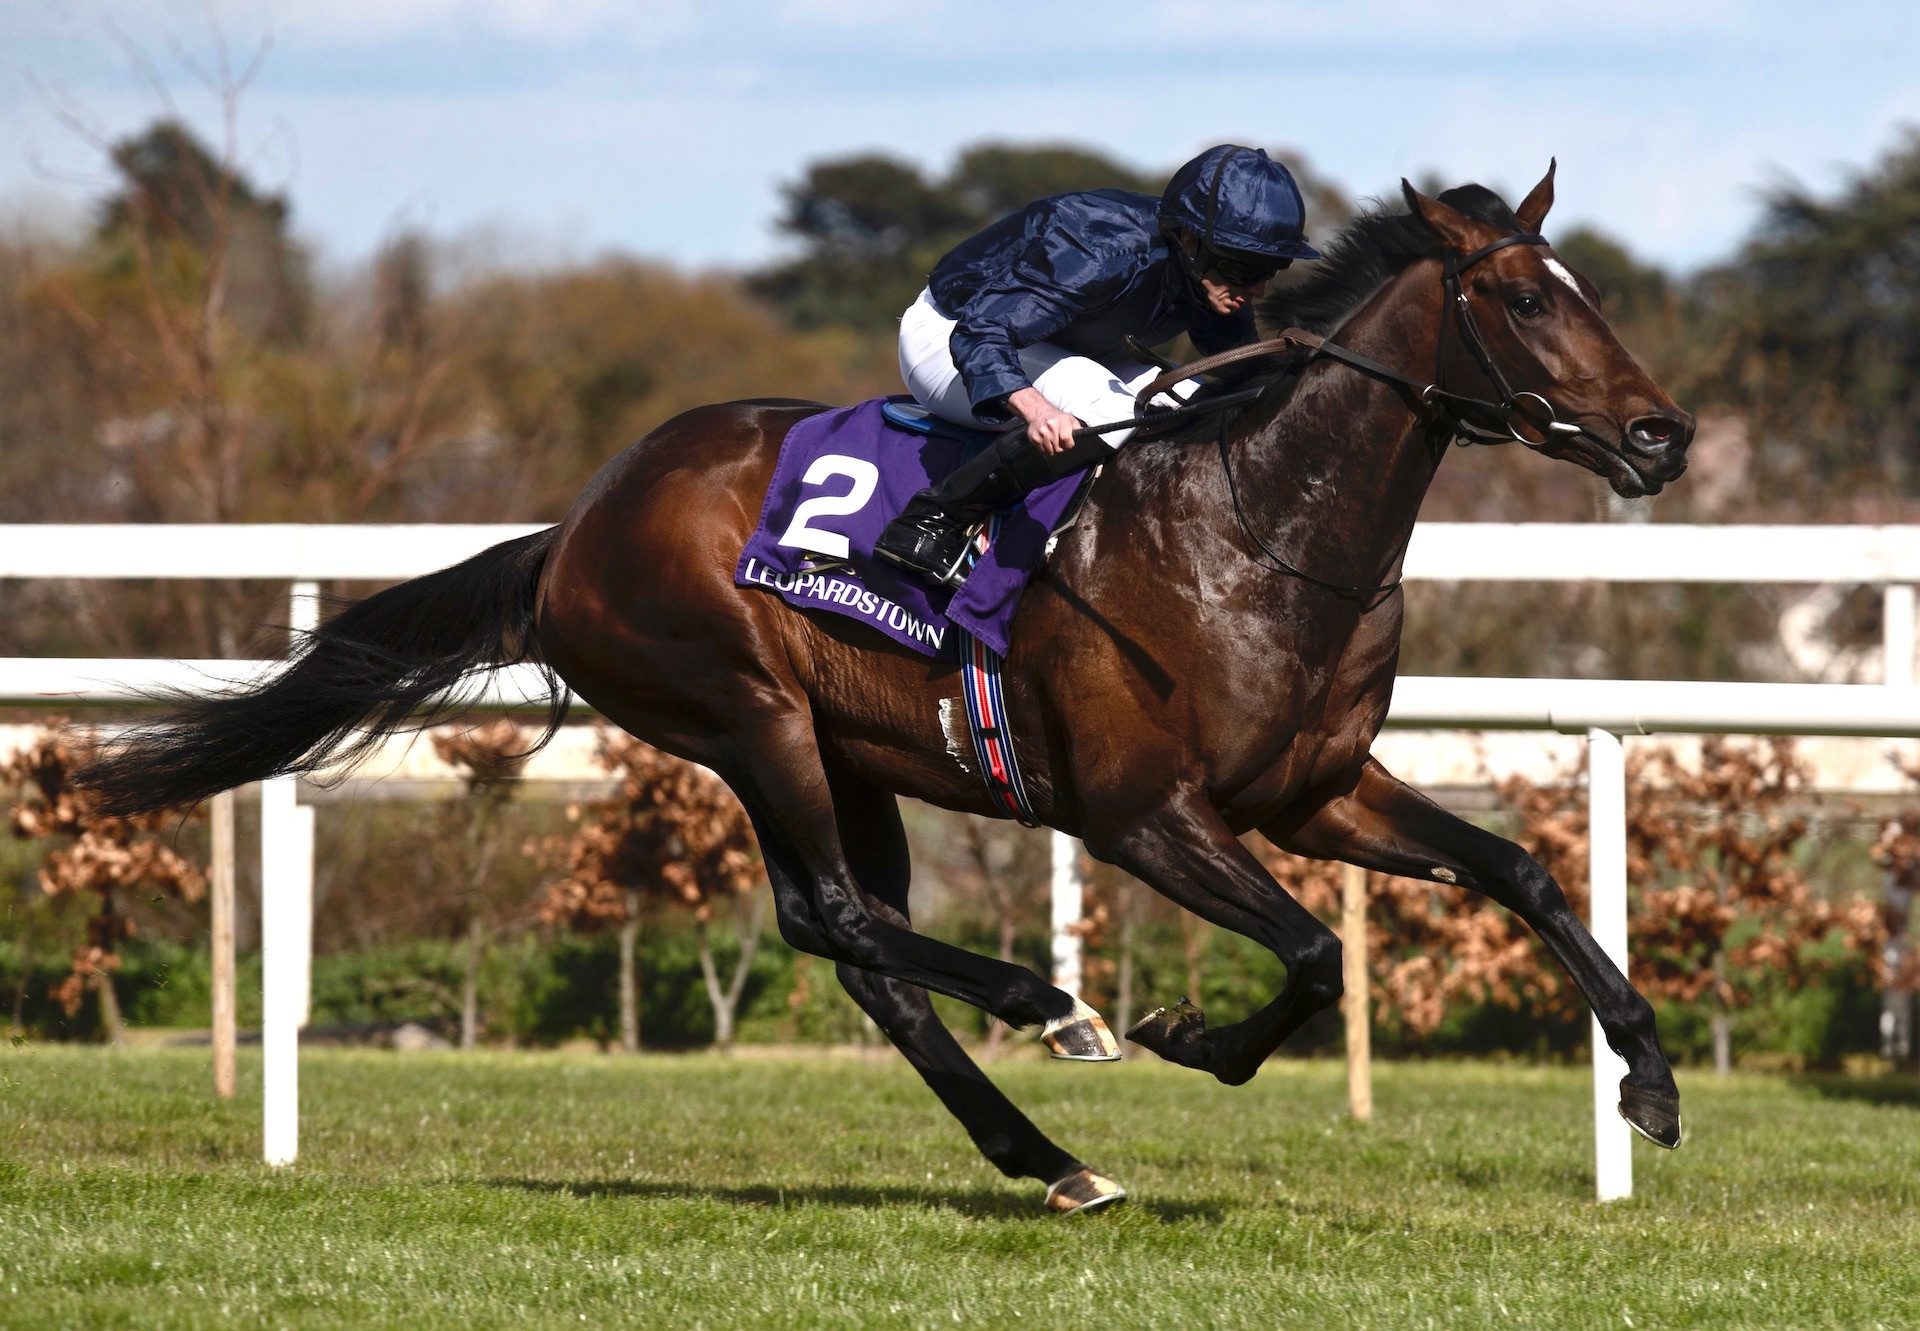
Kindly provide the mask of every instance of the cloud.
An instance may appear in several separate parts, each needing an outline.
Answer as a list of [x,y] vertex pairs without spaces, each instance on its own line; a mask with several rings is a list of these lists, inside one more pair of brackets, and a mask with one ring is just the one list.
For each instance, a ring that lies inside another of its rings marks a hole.
[[80,35],[104,36],[110,26],[149,50],[172,39],[197,42],[213,24],[241,45],[264,33],[289,46],[322,49],[363,47],[426,37],[452,41],[496,38],[538,46],[567,46],[594,37],[616,37],[626,46],[642,50],[684,37],[700,29],[703,9],[691,0],[414,0],[112,0],[8,0],[8,25],[21,43]]
[[[1364,194],[1426,170],[1522,191],[1557,153],[1563,169],[1556,225],[1591,220],[1648,257],[1687,267],[1725,254],[1757,213],[1757,187],[1782,172],[1826,188],[1836,162],[1866,163],[1901,123],[1920,119],[1920,88],[1889,30],[1915,22],[1904,4],[1872,3],[1787,29],[1779,1],[1567,0],[1553,7],[1502,0],[1471,8],[1425,0],[1355,0],[1346,8],[1232,0],[1112,0],[1098,18],[1006,0],[769,0],[568,0],[215,0],[234,49],[269,29],[276,49],[242,110],[250,143],[283,126],[294,162],[266,182],[290,190],[299,222],[336,252],[363,253],[401,216],[445,230],[498,220],[588,246],[621,245],[690,262],[755,263],[773,249],[778,187],[819,157],[879,149],[941,169],[959,147],[986,139],[1080,141],[1143,168],[1169,167],[1212,141],[1297,147],[1322,174]],[[167,64],[166,35],[204,50],[202,0],[96,0],[76,11],[63,0],[4,0],[12,60],[69,89],[117,134],[135,131],[157,111],[100,20],[103,13]],[[29,153],[66,170],[96,163],[24,92],[0,118],[0,196],[40,187]],[[211,101],[181,81],[183,109],[208,121]]]
[[[1558,0],[1550,5],[1531,0],[1480,0],[1470,5],[1451,0],[1350,0],[1339,6],[1268,0],[1174,0],[1147,8],[1157,38],[1210,43],[1229,53],[1237,40],[1264,39],[1300,45],[1370,43],[1389,33],[1392,49],[1405,55],[1472,47],[1505,47],[1534,42],[1615,41],[1635,36],[1738,35],[1752,20],[1752,7],[1729,0]],[[1497,77],[1497,71],[1472,71],[1478,78]]]
[[304,0],[296,5],[277,0],[248,0],[262,12],[259,20],[281,26],[294,38],[319,43],[358,44],[426,34],[485,34],[540,45],[568,45],[592,36],[617,36],[628,44],[646,48],[691,33],[698,25],[697,8],[684,0],[514,0]]

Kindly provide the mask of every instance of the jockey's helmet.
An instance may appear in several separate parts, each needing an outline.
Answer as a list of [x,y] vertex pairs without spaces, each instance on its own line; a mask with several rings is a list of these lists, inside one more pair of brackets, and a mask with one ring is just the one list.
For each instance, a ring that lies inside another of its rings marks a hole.
[[1176,172],[1163,193],[1158,217],[1163,229],[1183,228],[1198,239],[1202,254],[1217,254],[1280,261],[1323,257],[1305,241],[1303,197],[1289,170],[1261,150],[1235,145],[1218,145],[1193,158]]

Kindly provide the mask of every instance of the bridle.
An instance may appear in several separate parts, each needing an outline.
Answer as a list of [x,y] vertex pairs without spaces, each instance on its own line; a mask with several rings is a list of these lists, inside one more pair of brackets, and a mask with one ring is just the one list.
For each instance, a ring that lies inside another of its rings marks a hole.
[[[1438,388],[1439,367],[1444,364],[1447,322],[1441,324],[1434,382],[1422,389],[1422,401],[1432,410],[1437,400],[1445,405],[1455,437],[1462,441],[1496,445],[1515,441],[1533,449],[1541,446],[1554,434],[1577,435],[1589,433],[1578,424],[1560,421],[1552,404],[1542,395],[1529,391],[1516,391],[1487,350],[1461,281],[1462,273],[1494,253],[1513,244],[1546,245],[1544,237],[1536,233],[1516,233],[1498,239],[1463,256],[1448,254],[1443,262],[1443,288],[1462,341],[1502,398],[1498,403],[1448,393]],[[1465,417],[1461,407],[1489,413],[1500,421],[1500,431],[1487,431]],[[1519,409],[1523,398],[1536,402],[1547,417],[1544,425],[1533,420]],[[1514,426],[1515,415],[1544,435],[1541,441],[1530,440]]]
[[[1376,360],[1300,328],[1288,328],[1280,336],[1165,370],[1136,394],[1134,424],[1152,428],[1211,409],[1219,411],[1217,441],[1235,514],[1243,531],[1277,570],[1370,608],[1401,584],[1398,578],[1376,584],[1345,584],[1312,575],[1272,549],[1248,521],[1234,480],[1228,427],[1238,408],[1265,394],[1266,388],[1245,389],[1206,397],[1171,408],[1153,406],[1153,398],[1179,383],[1231,364],[1305,351],[1302,366],[1321,355],[1405,390],[1435,438],[1490,445],[1516,442],[1532,449],[1542,449],[1553,437],[1585,437],[1607,448],[1607,442],[1575,422],[1562,422],[1550,401],[1530,390],[1517,391],[1488,351],[1466,295],[1461,275],[1493,254],[1512,245],[1546,245],[1543,235],[1521,232],[1504,236],[1464,255],[1448,254],[1443,261],[1442,286],[1452,319],[1442,318],[1433,380],[1422,382]],[[1449,323],[1499,395],[1498,401],[1452,392],[1439,386]],[[1543,425],[1523,409],[1523,402],[1536,403],[1547,419]],[[1519,424],[1530,426],[1543,436],[1537,441],[1520,432]],[[1118,426],[1106,426],[1075,432],[1092,436]],[[1497,429],[1481,425],[1479,420],[1497,421]]]
[[[1538,233],[1515,232],[1463,255],[1447,254],[1442,263],[1442,287],[1452,319],[1442,318],[1433,379],[1424,382],[1310,331],[1292,327],[1275,337],[1179,365],[1154,357],[1166,369],[1136,393],[1134,417],[1074,431],[1076,446],[1055,461],[1060,474],[1091,461],[1093,454],[1106,453],[1099,437],[1125,427],[1156,436],[1198,417],[1218,418],[1217,441],[1236,518],[1245,534],[1278,571],[1346,598],[1360,600],[1366,610],[1400,585],[1399,578],[1376,584],[1345,584],[1311,574],[1272,549],[1247,520],[1232,471],[1229,427],[1240,408],[1269,395],[1270,384],[1209,394],[1168,407],[1154,402],[1155,397],[1184,382],[1234,364],[1302,353],[1301,368],[1321,355],[1403,390],[1418,413],[1427,421],[1431,438],[1489,445],[1517,443],[1538,451],[1554,437],[1584,437],[1607,449],[1609,443],[1578,423],[1561,421],[1548,399],[1529,390],[1517,391],[1489,353],[1468,301],[1461,275],[1493,254],[1512,245],[1547,245]],[[1499,396],[1498,401],[1452,392],[1439,385],[1450,323]],[[1521,408],[1525,400],[1537,404],[1548,420],[1542,425]],[[1521,433],[1516,421],[1541,433],[1538,441]],[[1024,436],[1027,427],[1018,424],[1005,437]],[[1497,429],[1482,425],[1471,416],[1498,422]]]
[[[1464,255],[1448,254],[1443,261],[1442,286],[1451,320],[1442,319],[1433,380],[1423,382],[1302,328],[1288,328],[1276,337],[1168,369],[1137,392],[1134,421],[1122,424],[1160,425],[1174,412],[1189,414],[1184,408],[1156,408],[1152,399],[1178,383],[1236,363],[1306,351],[1306,361],[1319,354],[1404,389],[1432,426],[1459,442],[1492,445],[1516,442],[1537,450],[1551,437],[1586,435],[1604,446],[1606,442],[1576,423],[1561,421],[1548,399],[1530,390],[1517,391],[1488,351],[1466,295],[1461,275],[1493,254],[1512,245],[1547,245],[1543,235],[1522,232],[1507,235]],[[1447,332],[1450,325],[1500,396],[1498,401],[1452,392],[1439,386],[1439,377],[1446,358]],[[1251,399],[1251,394],[1219,394],[1188,405],[1237,406]],[[1522,408],[1522,402],[1533,402],[1546,417],[1544,425]],[[1515,420],[1542,433],[1542,440],[1530,439],[1519,430]],[[1479,423],[1481,419],[1499,422],[1493,429]]]

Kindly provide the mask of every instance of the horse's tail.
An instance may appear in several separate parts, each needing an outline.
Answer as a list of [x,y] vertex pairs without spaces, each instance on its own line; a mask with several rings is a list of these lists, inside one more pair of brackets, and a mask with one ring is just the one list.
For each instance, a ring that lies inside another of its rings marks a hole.
[[124,732],[75,774],[105,814],[124,814],[196,802],[241,784],[361,759],[387,734],[447,722],[470,709],[476,690],[457,687],[475,669],[527,662],[540,666],[551,692],[546,728],[532,748],[549,740],[567,713],[568,691],[540,658],[534,631],[536,588],[557,528],[498,544],[454,566],[394,586],[351,605],[307,636],[286,664],[255,686],[223,693],[166,695],[175,712],[161,722]]

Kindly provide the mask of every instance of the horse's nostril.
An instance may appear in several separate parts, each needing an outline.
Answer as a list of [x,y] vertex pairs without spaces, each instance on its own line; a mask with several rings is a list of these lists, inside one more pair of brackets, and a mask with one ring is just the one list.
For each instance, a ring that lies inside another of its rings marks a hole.
[[1672,419],[1662,416],[1647,416],[1634,420],[1629,427],[1629,436],[1632,442],[1642,447],[1661,448],[1671,444],[1678,436],[1678,425]]

